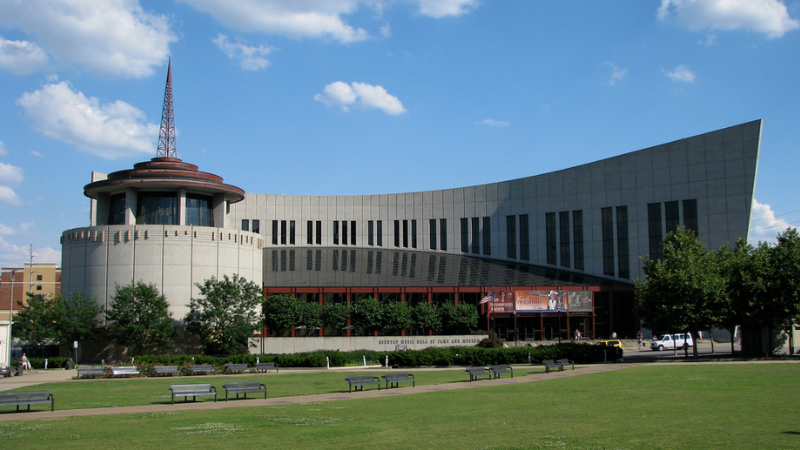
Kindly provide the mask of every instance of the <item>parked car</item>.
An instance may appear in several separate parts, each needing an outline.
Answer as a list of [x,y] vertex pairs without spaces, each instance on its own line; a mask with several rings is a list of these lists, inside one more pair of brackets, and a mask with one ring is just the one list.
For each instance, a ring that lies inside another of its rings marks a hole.
[[673,349],[681,349],[685,346],[690,347],[694,346],[694,342],[692,336],[688,334],[679,333],[681,334],[666,334],[655,336],[650,345],[651,350],[658,351]]

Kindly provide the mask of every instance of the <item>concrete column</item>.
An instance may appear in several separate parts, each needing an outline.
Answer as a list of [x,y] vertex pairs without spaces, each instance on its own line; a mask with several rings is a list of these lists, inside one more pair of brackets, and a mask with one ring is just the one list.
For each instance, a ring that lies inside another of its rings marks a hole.
[[178,191],[178,211],[179,225],[184,226],[186,225],[186,189],[181,187]]
[[125,206],[125,225],[136,225],[136,216],[138,200],[138,194],[136,190],[132,188],[126,188],[125,195],[126,195]]

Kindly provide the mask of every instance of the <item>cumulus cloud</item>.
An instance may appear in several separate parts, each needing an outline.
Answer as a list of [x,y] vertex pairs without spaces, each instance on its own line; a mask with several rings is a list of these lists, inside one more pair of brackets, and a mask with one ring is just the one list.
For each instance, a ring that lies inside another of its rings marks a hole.
[[776,238],[778,234],[784,231],[788,228],[796,228],[785,220],[776,216],[770,205],[760,203],[754,198],[751,208],[751,218],[749,234],[749,243],[754,244],[761,242],[777,243]]
[[241,39],[236,42],[230,42],[227,36],[220,33],[216,38],[212,40],[222,52],[230,58],[238,60],[241,68],[248,71],[256,71],[266,69],[270,64],[266,57],[272,52],[272,47],[264,45],[257,46],[251,46]]
[[14,206],[21,206],[23,203],[22,199],[9,187],[0,185],[0,204],[6,204]]
[[611,62],[605,62],[604,65],[610,67],[612,72],[607,84],[612,86],[623,79],[627,74],[628,70],[619,68],[615,63]]
[[0,143],[0,156],[6,156],[7,154],[7,150],[5,145],[1,140]]
[[505,127],[510,126],[510,123],[506,121],[502,121],[493,119],[484,119],[484,120],[480,122],[480,124],[493,127]]
[[[10,228],[0,224],[0,265],[3,267],[20,267],[25,263],[29,262],[30,254],[29,256],[30,249],[29,245],[16,245],[7,241],[2,235],[8,235],[15,234],[15,232],[3,233],[2,230],[11,230]],[[34,249],[33,254],[36,263],[50,263],[61,264],[61,251],[48,247],[42,248]]]
[[41,67],[48,55],[57,65],[82,67],[102,75],[134,78],[152,75],[155,66],[163,64],[169,56],[169,44],[178,38],[171,32],[166,16],[147,13],[139,4],[138,0],[26,0],[22,1],[0,1],[0,26],[18,29],[30,35],[35,42],[5,43],[3,53],[12,53],[10,45],[15,46],[18,59],[28,58],[27,70],[33,70],[35,63]]
[[22,168],[8,164],[0,163],[0,184],[5,185],[17,185],[21,183],[24,179]]
[[82,92],[75,92],[64,81],[56,84],[49,84],[34,92],[24,93],[17,103],[24,108],[26,117],[31,120],[32,128],[50,137],[66,142],[85,152],[108,159],[113,159],[128,156],[154,153],[159,130],[159,125],[145,122],[145,116],[142,111],[123,101],[118,101],[101,105],[96,97],[87,98]]
[[791,18],[785,4],[779,0],[662,0],[657,12],[658,19],[664,22],[669,22],[693,30],[707,29],[722,30],[735,30],[740,29],[763,33],[772,38],[782,37],[785,33],[800,27],[798,20]]
[[49,63],[49,58],[46,52],[36,44],[29,41],[7,40],[0,36],[0,70],[4,70],[12,73],[16,75],[24,75],[36,72],[44,68]]
[[696,76],[686,65],[680,65],[674,69],[670,71],[664,70],[664,74],[669,78],[674,81],[679,82],[685,82],[690,83],[695,81]]
[[[287,36],[294,38],[314,38],[330,40],[345,44],[368,40],[371,36],[367,30],[349,25],[343,17],[356,12],[363,7],[368,7],[380,12],[397,0],[249,0],[177,0],[209,14],[225,26],[243,32],[257,32]],[[478,5],[478,0],[403,0],[417,5],[421,14],[429,17],[440,18],[465,14]],[[380,33],[385,37],[390,29],[385,23],[380,29]]]
[[339,107],[345,111],[349,111],[350,107],[354,106],[366,109],[372,108],[381,110],[390,115],[396,115],[407,112],[398,98],[390,94],[381,86],[370,85],[365,83],[355,82],[349,85],[341,81],[337,81],[326,86],[321,93],[315,95],[314,99],[323,103],[330,107]]

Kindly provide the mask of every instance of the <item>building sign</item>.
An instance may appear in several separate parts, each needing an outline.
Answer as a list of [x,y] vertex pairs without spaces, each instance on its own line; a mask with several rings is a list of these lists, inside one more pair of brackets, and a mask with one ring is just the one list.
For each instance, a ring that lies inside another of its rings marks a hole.
[[494,297],[491,304],[491,313],[523,313],[562,312],[592,312],[592,291],[538,290],[520,290],[511,292],[501,292]]

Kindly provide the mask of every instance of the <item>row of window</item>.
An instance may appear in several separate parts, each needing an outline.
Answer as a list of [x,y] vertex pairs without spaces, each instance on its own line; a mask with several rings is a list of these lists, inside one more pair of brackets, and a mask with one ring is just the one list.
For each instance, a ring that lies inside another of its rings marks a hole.
[[508,258],[517,259],[517,245],[519,242],[519,259],[526,261],[530,261],[529,243],[530,245],[529,232],[529,217],[526,213],[525,215],[510,215],[506,216],[507,255]]
[[[178,195],[174,192],[137,192],[136,224],[143,225],[180,225],[180,220],[178,210]],[[197,194],[186,194],[185,201],[185,226],[214,226],[214,220],[211,197]],[[107,220],[107,225],[125,225],[126,194],[122,193],[110,196],[109,208]]]
[[461,242],[461,252],[466,253],[481,254],[481,250],[484,255],[491,255],[491,221],[489,216],[485,217],[461,218],[460,222]]
[[560,258],[560,266],[569,268],[573,267],[579,270],[584,270],[584,243],[583,210],[572,211],[550,212],[545,214],[546,240],[546,264],[557,265]]
[[677,201],[673,201],[661,203],[652,203],[647,205],[648,213],[649,254],[651,259],[660,259],[662,256],[662,245],[663,239],[666,233],[673,232],[677,230],[680,224],[681,208],[682,205],[683,226],[687,229],[698,233],[698,224],[697,199],[688,199],[681,202]]

